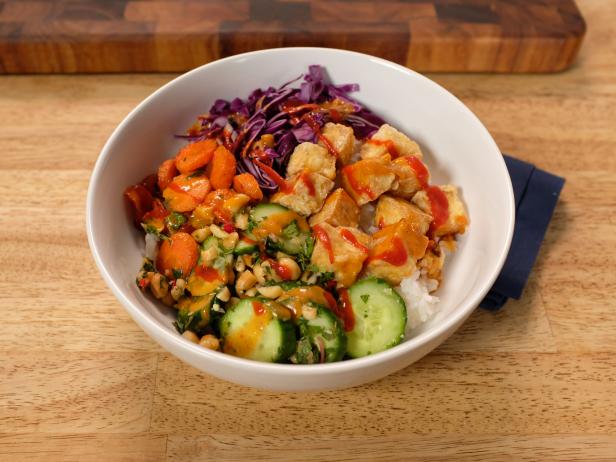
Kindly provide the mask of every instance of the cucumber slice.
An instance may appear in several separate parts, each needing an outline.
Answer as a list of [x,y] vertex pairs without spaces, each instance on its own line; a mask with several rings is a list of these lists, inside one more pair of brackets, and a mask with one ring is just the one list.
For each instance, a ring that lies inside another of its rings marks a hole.
[[258,246],[254,239],[249,238],[243,235],[239,240],[234,250],[234,255],[242,255],[256,252],[258,250]]
[[220,320],[220,332],[223,343],[223,352],[248,359],[266,362],[277,362],[286,361],[295,350],[296,346],[295,330],[292,321],[278,318],[266,299],[258,298],[246,298],[228,310]]
[[257,205],[251,210],[250,215],[251,220],[258,223],[272,215],[289,211],[289,209],[281,205],[272,203],[262,203]]
[[316,363],[320,362],[320,352],[324,349],[324,362],[334,362],[342,360],[346,351],[347,341],[341,322],[328,308],[318,305],[314,305],[317,311],[316,316],[312,319],[307,319],[302,316],[297,321],[301,338],[298,344],[298,348],[295,356],[297,363]]
[[356,282],[348,291],[354,317],[354,328],[347,333],[348,339],[347,352],[350,357],[356,358],[365,356],[388,349],[398,344],[403,340],[407,321],[407,311],[404,301],[388,283],[378,278],[368,278]]
[[177,319],[174,325],[180,334],[187,330],[197,333],[201,333],[205,327],[209,325],[211,317],[211,309],[214,299],[214,294],[210,294],[203,296],[194,296],[182,298],[177,304],[178,312]]

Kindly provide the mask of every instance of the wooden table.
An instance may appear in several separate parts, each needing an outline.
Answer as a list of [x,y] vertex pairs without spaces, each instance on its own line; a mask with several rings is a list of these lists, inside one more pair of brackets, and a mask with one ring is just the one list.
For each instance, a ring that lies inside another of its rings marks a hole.
[[422,361],[379,382],[349,390],[315,394],[274,394],[236,386],[200,373],[161,350],[131,320],[106,287],[91,260],[84,227],[85,196],[90,172],[100,149],[113,128],[137,102],[174,76],[154,75],[0,77],[0,325],[0,460],[171,460],[350,460],[616,460],[616,218],[616,28],[616,3],[596,0],[579,2],[590,28],[577,65],[568,73],[553,75],[440,75],[430,76],[460,97],[484,121],[504,151],[568,178],[561,200],[523,299],[509,304],[498,314],[477,310],[460,331]]

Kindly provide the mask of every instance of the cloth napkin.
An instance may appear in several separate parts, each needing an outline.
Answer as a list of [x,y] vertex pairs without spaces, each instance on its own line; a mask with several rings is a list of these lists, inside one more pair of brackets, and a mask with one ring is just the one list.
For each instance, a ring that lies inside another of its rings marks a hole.
[[509,253],[500,274],[489,292],[480,304],[481,307],[490,310],[499,310],[509,298],[519,299],[532,269],[565,180],[562,178],[537,168],[532,164],[504,155],[505,160],[511,179],[515,197],[516,213],[514,233]]

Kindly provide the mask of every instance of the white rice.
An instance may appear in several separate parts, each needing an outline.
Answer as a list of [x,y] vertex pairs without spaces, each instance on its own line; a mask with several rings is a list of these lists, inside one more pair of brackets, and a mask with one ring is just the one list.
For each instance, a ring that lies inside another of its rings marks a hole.
[[360,220],[359,225],[362,230],[368,234],[372,234],[379,230],[374,225],[375,207],[372,203],[368,203],[360,207]]
[[155,234],[149,233],[145,233],[145,257],[153,261],[156,260],[158,249],[159,238],[154,235]]
[[430,290],[434,290],[439,285],[436,280],[426,278],[417,270],[409,277],[402,280],[400,286],[395,288],[406,304],[408,320],[407,325],[407,332],[411,331],[431,318],[438,310],[438,306],[439,298],[430,294]]

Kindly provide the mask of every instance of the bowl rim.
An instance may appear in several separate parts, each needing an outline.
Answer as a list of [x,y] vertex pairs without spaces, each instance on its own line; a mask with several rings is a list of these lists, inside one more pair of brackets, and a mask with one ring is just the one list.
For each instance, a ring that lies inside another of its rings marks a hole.
[[[285,47],[267,49],[238,54],[210,62],[179,75],[159,88],[143,100],[125,116],[106,141],[98,156],[89,181],[86,203],[86,230],[90,249],[97,267],[105,282],[135,322],[151,337],[158,343],[162,341],[159,337],[164,337],[167,343],[186,353],[204,357],[212,363],[227,366],[235,366],[255,372],[290,373],[303,376],[308,375],[325,375],[360,369],[377,364],[394,360],[426,345],[441,336],[453,334],[453,328],[472,313],[492,286],[504,264],[512,241],[515,221],[515,213],[513,189],[501,152],[487,129],[475,114],[459,99],[443,87],[430,79],[408,68],[384,59],[362,53],[342,49],[315,47]],[[487,142],[500,157],[501,173],[505,173],[508,209],[508,219],[505,244],[502,248],[490,275],[473,294],[467,295],[450,316],[434,327],[402,342],[397,346],[365,357],[330,363],[309,365],[268,363],[241,358],[220,352],[209,350],[190,342],[163,326],[145,311],[128,299],[109,273],[102,260],[97,243],[96,231],[92,224],[96,184],[108,160],[111,147],[133,118],[154,100],[160,94],[183,79],[206,68],[222,66],[230,62],[261,55],[287,54],[291,53],[315,52],[335,55],[343,54],[363,58],[418,79],[431,86],[458,107],[475,123]],[[174,355],[179,355],[174,351],[170,351]]]

